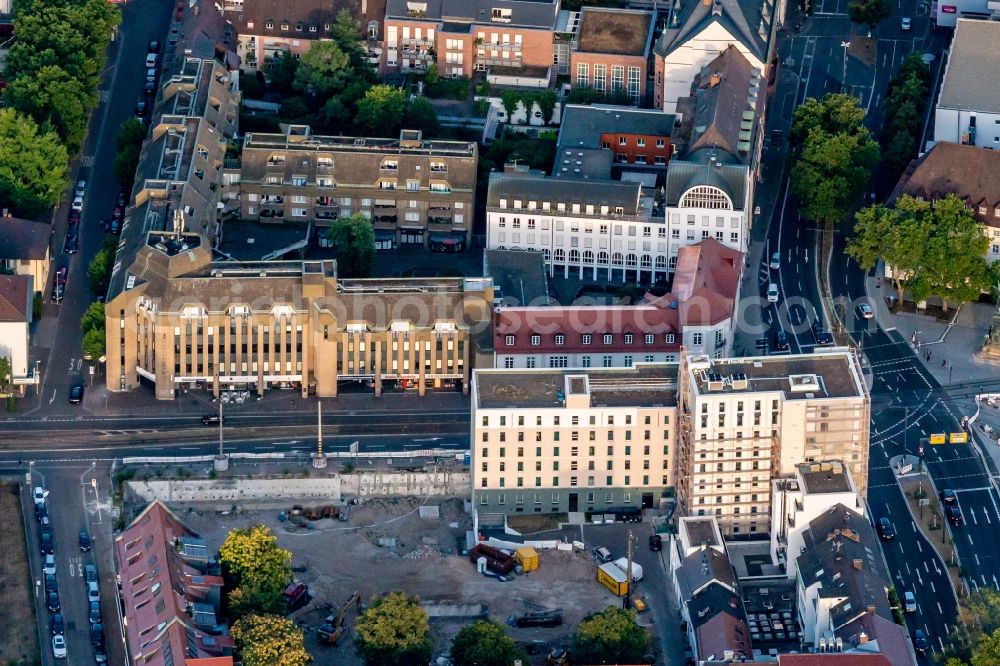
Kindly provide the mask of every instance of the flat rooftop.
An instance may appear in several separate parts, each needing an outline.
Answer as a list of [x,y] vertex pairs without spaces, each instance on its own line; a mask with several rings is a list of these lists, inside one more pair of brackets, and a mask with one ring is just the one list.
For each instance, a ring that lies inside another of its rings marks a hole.
[[708,395],[726,393],[783,392],[786,400],[861,398],[867,394],[855,363],[847,351],[780,356],[721,359],[693,356],[689,360],[691,380],[699,395]]
[[[676,407],[677,380],[678,364],[641,364],[633,368],[597,369],[554,369],[522,370],[494,369],[478,370],[474,373],[476,408],[483,409],[524,408],[561,408],[565,407],[566,376],[586,376],[591,407]],[[574,387],[584,382],[574,382]],[[573,388],[574,393],[581,392]]]
[[682,518],[679,522],[679,528],[683,530],[686,534],[688,543],[694,546],[702,545],[711,546],[721,546],[717,538],[715,526],[713,521],[709,519],[698,519]]
[[576,51],[581,52],[641,56],[645,55],[650,41],[650,27],[652,20],[651,14],[644,12],[616,10],[601,10],[588,7],[583,10],[579,29],[577,35]]
[[798,466],[798,471],[804,483],[806,492],[811,494],[834,493],[843,493],[852,491],[848,472],[840,461],[825,462],[802,464]]
[[282,259],[294,252],[303,250],[307,246],[311,227],[311,223],[286,221],[275,224],[270,224],[246,220],[234,220],[223,223],[223,242],[217,246],[218,253],[238,261],[255,261],[275,259]]
[[943,80],[938,107],[985,112],[1000,112],[1000,98],[995,85],[983,85],[990,81],[996,81],[996,72],[1000,64],[1000,22],[959,18],[957,22],[947,66]]

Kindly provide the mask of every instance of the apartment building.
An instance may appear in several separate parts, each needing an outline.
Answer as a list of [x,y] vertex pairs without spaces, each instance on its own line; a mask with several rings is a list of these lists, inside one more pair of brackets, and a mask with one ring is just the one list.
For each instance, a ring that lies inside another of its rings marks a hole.
[[865,503],[855,487],[849,469],[839,460],[798,464],[791,476],[776,478],[772,481],[771,554],[773,563],[783,570],[789,579],[794,579],[798,572],[798,555],[805,547],[805,541],[811,522],[834,507],[841,507],[865,517]]
[[[553,177],[575,179],[587,178],[621,180],[624,173],[654,174],[658,182],[662,182],[674,150],[672,139],[674,116],[660,111],[607,105],[570,105],[563,106],[555,160],[552,170]],[[575,170],[581,166],[581,173]]]
[[665,28],[653,47],[654,71],[653,106],[669,113],[677,113],[678,100],[690,96],[691,83],[704,67],[730,47],[737,49],[757,70],[764,72],[770,64],[775,45],[775,32],[784,11],[785,0],[698,0],[670,5],[667,15]]
[[223,579],[218,571],[211,568],[208,545],[159,500],[148,505],[115,539],[114,548],[124,620],[123,624],[129,663],[156,666],[232,666],[234,642],[221,615]]
[[237,51],[241,72],[250,73],[266,70],[268,61],[280,54],[289,54],[297,58],[307,52],[315,42],[332,39],[337,16],[344,9],[359,23],[364,34],[357,35],[370,47],[371,55],[378,55],[377,44],[381,37],[381,27],[385,12],[385,0],[297,0],[293,3],[282,0],[224,0],[223,8],[225,19],[234,26],[238,34]]
[[662,215],[654,215],[653,193],[645,190],[641,184],[633,182],[600,181],[591,186],[577,180],[545,177],[541,172],[508,166],[503,173],[492,174],[489,181],[486,216],[487,249],[510,249],[542,252],[550,276],[576,277],[613,282],[649,283],[666,279],[668,246],[666,226],[662,222]]
[[0,358],[5,358],[9,364],[10,377],[5,377],[5,384],[9,383],[20,386],[23,393],[23,386],[36,381],[30,359],[30,330],[33,319],[33,304],[34,296],[31,277],[23,275],[0,275]]
[[0,219],[0,267],[5,273],[29,277],[31,282],[31,290],[36,293],[45,292],[51,263],[51,254],[49,243],[53,228],[49,223],[12,217],[4,214]]
[[1000,99],[994,87],[983,83],[993,80],[1000,65],[1000,22],[958,18],[956,25],[935,108],[934,141],[967,144],[983,148],[1000,149]]
[[434,279],[338,280],[333,261],[281,262],[214,262],[204,238],[191,233],[151,232],[126,272],[125,286],[106,305],[108,390],[127,391],[145,382],[152,385],[158,399],[172,399],[182,390],[252,390],[261,396],[267,387],[296,387],[304,395],[337,396],[339,382],[352,381],[371,387],[378,396],[384,390],[467,390],[472,357],[472,337],[489,322],[493,296],[489,279]]
[[[986,257],[991,263],[1000,260],[1000,184],[994,174],[1000,173],[1000,152],[974,145],[940,142],[909,164],[902,175],[889,199],[890,203],[905,194],[915,198],[931,202],[951,194],[962,199],[970,211],[983,225],[983,232],[989,240]],[[996,131],[1000,135],[1000,127]]]
[[633,105],[645,105],[646,95],[647,65],[652,44],[655,24],[652,11],[583,7],[580,12],[576,30],[573,36],[570,56],[571,86],[579,88],[587,88],[610,95],[623,94]]
[[419,244],[441,251],[462,251],[469,246],[474,215],[478,152],[474,142],[423,139],[420,131],[403,130],[397,138],[341,137],[314,135],[309,126],[287,125],[282,133],[247,133],[239,160],[238,186],[241,218],[266,222],[307,222],[315,225],[322,246],[324,230],[337,218],[359,212],[373,221],[377,249],[390,249],[402,244]]
[[868,391],[856,357],[851,351],[833,350],[827,352],[789,356],[712,359],[702,356],[682,356],[678,379],[679,423],[675,465],[679,515],[715,516],[727,539],[749,538],[771,531],[771,484],[774,477],[793,474],[798,463],[841,459],[851,473],[859,495],[866,495],[870,412]]
[[554,31],[559,10],[559,0],[386,0],[384,52],[382,63],[382,72],[425,72],[433,62],[442,76],[470,76],[475,71],[487,71],[490,67],[512,68],[550,68],[553,64]]
[[473,374],[472,403],[472,501],[481,514],[576,512],[601,513],[608,508],[628,506],[651,508],[675,482],[671,461],[677,421],[676,402],[676,364],[641,364],[632,368],[575,370],[557,369],[521,370],[479,369]]
[[494,316],[494,368],[553,368],[630,367],[637,363],[677,362],[682,345],[689,353],[723,357],[731,351],[737,298],[743,267],[742,255],[723,246],[711,238],[683,249],[670,292],[660,297],[647,295],[644,301],[634,305],[593,305],[500,306]]

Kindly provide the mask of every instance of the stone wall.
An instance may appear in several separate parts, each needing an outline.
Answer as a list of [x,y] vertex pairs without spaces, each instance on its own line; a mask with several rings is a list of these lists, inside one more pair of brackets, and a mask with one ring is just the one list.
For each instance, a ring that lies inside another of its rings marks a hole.
[[196,480],[132,480],[127,483],[130,491],[147,502],[156,499],[170,503],[199,502],[257,502],[322,501],[328,503],[338,503],[343,499],[355,497],[394,497],[407,496],[464,497],[470,494],[471,475],[467,470],[444,470],[435,472],[369,471],[332,475],[320,478],[272,478]]

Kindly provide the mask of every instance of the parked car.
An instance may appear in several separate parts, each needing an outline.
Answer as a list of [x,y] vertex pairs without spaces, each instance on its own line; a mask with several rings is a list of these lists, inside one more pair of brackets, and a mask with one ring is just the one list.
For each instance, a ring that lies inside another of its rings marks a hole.
[[71,204],[71,210],[78,211],[82,211],[84,203],[84,199],[83,196],[75,196]]
[[650,550],[656,552],[661,551],[662,547],[662,537],[658,534],[654,534],[649,536],[649,546]]
[[136,102],[135,113],[135,117],[142,119],[145,117],[147,104],[144,100],[140,100]]
[[912,27],[912,19],[909,17],[901,17],[900,26],[902,31],[910,31]]
[[148,53],[158,53],[160,49],[160,43],[157,41],[150,41],[148,48]]
[[55,574],[50,574],[44,576],[44,586],[46,593],[51,592],[58,592],[58,583]]
[[65,282],[57,282],[53,286],[52,296],[52,300],[58,303],[62,301],[64,297],[65,291]]
[[80,179],[82,180],[78,180],[75,187],[74,196],[79,197],[84,197],[85,195],[87,183],[86,180]]
[[127,197],[127,193],[123,187],[119,187],[117,191],[117,197],[116,201],[117,205],[122,206],[125,202]]
[[915,651],[921,655],[926,653],[928,647],[928,643],[925,632],[920,629],[916,629],[913,638],[913,643]]
[[71,210],[68,216],[68,225],[74,225],[79,224],[80,220],[80,212],[76,210]]
[[59,635],[64,634],[65,626],[63,615],[60,613],[55,613],[50,620],[50,630],[53,635]]
[[857,309],[860,316],[865,319],[870,319],[874,317],[874,312],[870,305],[866,303],[862,303],[858,305]]
[[780,252],[774,252],[771,257],[769,265],[770,270],[778,270],[780,267]]
[[64,243],[64,252],[68,254],[73,254],[77,252],[79,248],[79,240],[78,227],[74,225],[69,228]]
[[88,595],[88,601],[93,602],[100,602],[100,596],[99,583],[95,581],[90,581],[86,583],[87,587]]
[[834,341],[832,334],[824,329],[821,322],[817,321],[812,324],[812,332],[815,343],[819,346],[825,346],[832,345]]
[[54,543],[51,531],[47,532],[42,532],[40,536],[40,551],[42,555],[54,554]]
[[55,613],[61,610],[60,600],[58,592],[51,592],[47,594],[47,607],[49,611]]
[[35,504],[36,518],[40,524],[44,519],[48,519],[48,513],[47,506],[43,503],[41,504]]
[[84,577],[85,581],[89,582],[98,581],[97,566],[91,563],[87,563],[84,568]]
[[779,299],[779,295],[778,286],[773,283],[769,283],[767,291],[767,299],[769,303],[777,303]]
[[[40,505],[44,505],[45,500],[48,494],[47,490],[40,486],[36,486],[33,490],[33,500],[36,506],[36,508]],[[66,270],[64,269],[60,269],[60,273]],[[58,279],[58,272],[57,277]]]
[[67,656],[67,651],[65,638],[61,633],[52,637],[52,649],[54,658],[59,659],[65,659]]
[[156,73],[157,75],[156,69],[152,68],[148,68],[146,72],[146,82],[151,83],[155,83],[156,77]]
[[153,96],[156,91],[156,85],[152,82],[145,82],[143,90],[143,94],[146,96]]
[[121,223],[119,218],[115,217],[110,222],[108,229],[109,232],[114,235],[118,235],[121,230]]
[[57,271],[55,276],[57,284],[65,284],[67,279],[68,271],[67,267],[62,267]]
[[782,329],[779,328],[776,333],[775,340],[775,349],[778,351],[785,351],[789,349],[789,344],[786,332]]
[[157,65],[157,56],[154,52],[147,53],[145,64],[147,68],[155,68]]
[[592,549],[592,553],[596,560],[601,563],[607,563],[612,561],[613,557],[610,551],[606,547],[600,546]]
[[939,494],[941,502],[946,505],[951,504],[955,504],[957,501],[957,496],[954,490],[945,488]]
[[91,540],[89,535],[86,530],[82,530],[79,534],[79,547],[82,552],[89,552],[91,549]]
[[879,536],[884,540],[890,540],[894,539],[896,532],[894,527],[888,517],[881,517],[877,525]]
[[904,594],[904,609],[906,613],[916,612],[917,606],[914,594],[910,591],[906,591]]
[[204,425],[218,425],[222,422],[224,422],[224,417],[220,417],[219,415],[208,415],[201,418],[201,423]]
[[105,664],[108,662],[108,658],[105,646],[99,646],[95,648],[95,664]]
[[94,647],[103,647],[105,644],[104,628],[102,623],[99,623],[91,625],[90,632],[91,642]]
[[55,559],[53,554],[49,554],[44,556],[43,567],[43,574],[55,576],[57,569]]
[[82,401],[84,393],[84,384],[76,384],[71,387],[69,395],[69,400],[70,404],[80,404]]
[[945,514],[950,523],[954,526],[960,526],[963,522],[963,518],[961,510],[957,503],[953,504],[949,504],[945,506]]
[[89,603],[89,620],[90,624],[97,624],[101,623],[101,610],[99,601],[93,601]]

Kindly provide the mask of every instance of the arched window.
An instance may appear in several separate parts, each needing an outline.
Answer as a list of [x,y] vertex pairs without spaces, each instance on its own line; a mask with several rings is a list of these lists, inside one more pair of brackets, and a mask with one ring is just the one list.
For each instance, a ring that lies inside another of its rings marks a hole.
[[554,253],[554,261],[561,262],[565,261],[565,255],[564,250],[560,249],[556,249]]
[[649,255],[642,255],[640,265],[644,268],[648,268],[652,267],[652,257]]
[[546,249],[542,249],[543,255],[543,260],[547,262],[550,260],[550,250]]
[[623,257],[621,253],[615,252],[612,256],[612,265],[621,265],[623,262]]
[[589,264],[594,263],[594,256],[592,251],[588,250],[583,252],[583,262]]
[[597,263],[604,265],[608,264],[609,257],[608,252],[602,251],[597,254]]
[[669,260],[669,268],[670,270],[674,270],[676,266],[677,258],[677,256],[671,256]]
[[573,249],[569,253],[569,263],[580,263],[580,254],[578,250]]
[[626,266],[633,267],[637,266],[637,255],[630,253],[626,256],[626,260],[625,262]]
[[684,193],[680,200],[679,207],[733,210],[733,205],[729,197],[721,190],[715,187],[702,185],[694,187]]
[[658,269],[666,269],[666,259],[662,256],[658,256],[655,260],[655,267]]

